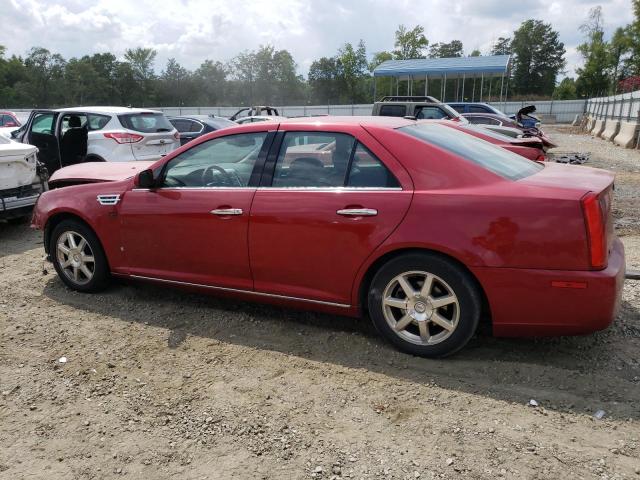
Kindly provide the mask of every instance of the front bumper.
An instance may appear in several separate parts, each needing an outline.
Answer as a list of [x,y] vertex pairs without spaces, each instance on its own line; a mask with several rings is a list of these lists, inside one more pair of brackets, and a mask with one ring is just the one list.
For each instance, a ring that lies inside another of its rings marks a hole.
[[[491,311],[493,331],[495,336],[549,336],[586,334],[607,328],[614,320],[618,312],[621,301],[625,275],[625,263],[624,246],[617,237],[612,247],[607,268],[599,271],[567,271],[499,268],[478,268],[473,270],[485,291]],[[567,289],[556,285],[573,285]],[[583,288],[574,288],[580,284]]]
[[44,189],[40,183],[33,184],[0,191],[0,218],[14,218],[28,215],[33,206],[36,204],[38,198]]

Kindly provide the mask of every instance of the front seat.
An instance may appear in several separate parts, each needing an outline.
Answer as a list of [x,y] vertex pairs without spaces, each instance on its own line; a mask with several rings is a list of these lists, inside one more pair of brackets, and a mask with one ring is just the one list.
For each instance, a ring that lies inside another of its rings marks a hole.
[[61,141],[61,162],[63,166],[70,165],[83,162],[87,154],[88,138],[88,132],[86,128],[81,126],[81,121],[80,117],[76,115],[69,116],[68,124],[69,128],[64,134]]

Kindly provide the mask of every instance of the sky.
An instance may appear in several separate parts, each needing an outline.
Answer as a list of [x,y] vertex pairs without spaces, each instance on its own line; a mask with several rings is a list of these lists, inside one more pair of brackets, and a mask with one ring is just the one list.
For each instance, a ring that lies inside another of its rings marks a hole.
[[188,69],[195,69],[206,59],[227,61],[242,51],[268,44],[291,52],[298,65],[298,71],[305,76],[311,63],[322,56],[333,56],[345,42],[356,43],[363,38],[369,53],[393,49],[394,33],[400,23],[411,27],[421,24],[430,43],[462,40],[467,55],[475,48],[488,55],[492,44],[499,36],[510,36],[523,20],[534,18],[548,22],[558,31],[567,51],[567,76],[572,76],[582,60],[575,47],[583,40],[578,27],[585,21],[590,8],[601,4],[607,38],[617,27],[627,25],[632,19],[631,0],[520,0],[197,0],[64,0],[0,0],[2,16],[0,43],[6,47],[8,54],[24,55],[33,46],[42,46],[67,58],[108,51],[121,58],[127,48],[151,47],[157,50],[156,70],[160,72],[171,56]]

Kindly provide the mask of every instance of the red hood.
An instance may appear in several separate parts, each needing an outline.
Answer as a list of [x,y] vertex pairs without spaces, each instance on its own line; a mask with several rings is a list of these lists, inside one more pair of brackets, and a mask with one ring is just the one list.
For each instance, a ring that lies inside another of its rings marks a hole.
[[132,177],[137,173],[148,168],[156,162],[153,161],[134,161],[130,162],[89,162],[77,164],[62,168],[53,173],[49,180],[50,184],[70,182],[75,183],[116,181],[123,180]]

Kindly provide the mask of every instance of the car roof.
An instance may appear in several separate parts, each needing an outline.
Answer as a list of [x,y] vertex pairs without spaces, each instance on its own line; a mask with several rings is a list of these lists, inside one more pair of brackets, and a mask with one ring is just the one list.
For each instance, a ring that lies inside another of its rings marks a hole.
[[85,107],[75,107],[58,109],[55,111],[62,112],[76,112],[99,113],[115,114],[138,113],[163,113],[156,110],[142,108],[138,108],[115,106],[87,106]]
[[342,125],[347,126],[351,125],[372,126],[379,126],[391,128],[397,128],[414,124],[415,120],[406,119],[401,117],[379,116],[319,116],[315,117],[302,117],[283,119],[278,123],[304,125],[310,124],[317,125]]

